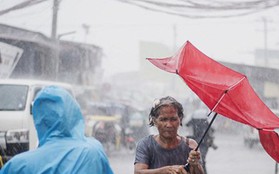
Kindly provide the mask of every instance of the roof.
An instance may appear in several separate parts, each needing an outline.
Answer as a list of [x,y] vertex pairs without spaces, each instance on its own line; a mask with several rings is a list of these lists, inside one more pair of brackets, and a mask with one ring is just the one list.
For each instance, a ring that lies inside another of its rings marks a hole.
[[55,42],[53,40],[44,35],[39,32],[32,31],[20,28],[7,25],[3,24],[0,24],[0,38],[7,39],[24,41],[38,43],[49,47],[53,47],[56,45],[52,44]]
[[279,69],[267,67],[262,67],[249,65],[237,64],[225,62],[219,62],[221,63],[226,66],[227,66],[232,69],[246,75],[249,78],[260,80],[268,81],[279,84]]

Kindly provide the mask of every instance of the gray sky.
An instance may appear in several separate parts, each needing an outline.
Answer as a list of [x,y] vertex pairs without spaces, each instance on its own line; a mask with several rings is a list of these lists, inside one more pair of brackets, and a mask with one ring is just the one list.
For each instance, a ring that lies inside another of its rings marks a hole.
[[[137,70],[139,61],[138,44],[139,41],[150,41],[162,43],[168,46],[175,51],[188,40],[204,53],[217,61],[219,60],[254,65],[254,50],[257,48],[264,48],[264,25],[263,18],[267,19],[267,43],[269,49],[278,49],[279,45],[279,22],[278,18],[279,12],[278,7],[267,10],[263,12],[241,17],[212,19],[192,19],[169,15],[161,13],[148,11],[143,9],[113,0],[62,0],[60,4],[59,12],[57,33],[60,34],[75,31],[75,34],[65,36],[61,39],[89,43],[102,47],[106,56],[104,59],[104,64],[107,74],[118,72]],[[6,24],[41,32],[49,36],[51,32],[52,9],[52,1],[48,1],[39,5],[16,11],[0,16],[0,22]],[[1,0],[1,9],[3,9],[11,4],[16,4],[20,0]],[[88,35],[86,35],[82,25],[85,24],[90,27]],[[176,25],[176,30],[173,29]]]

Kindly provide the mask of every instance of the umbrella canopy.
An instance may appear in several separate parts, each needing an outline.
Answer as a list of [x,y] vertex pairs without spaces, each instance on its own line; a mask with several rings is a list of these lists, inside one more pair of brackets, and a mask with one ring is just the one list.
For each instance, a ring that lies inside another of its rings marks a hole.
[[[188,40],[174,57],[162,58],[146,58],[154,65],[161,69],[169,72],[178,74],[185,82],[212,111],[222,115],[238,122],[249,125],[260,130],[261,143],[269,155],[279,162],[279,141],[278,134],[273,130],[279,127],[279,119],[264,103],[258,96],[250,84],[246,76],[223,65],[210,58],[197,49]],[[267,142],[271,137],[273,142],[273,143]]]

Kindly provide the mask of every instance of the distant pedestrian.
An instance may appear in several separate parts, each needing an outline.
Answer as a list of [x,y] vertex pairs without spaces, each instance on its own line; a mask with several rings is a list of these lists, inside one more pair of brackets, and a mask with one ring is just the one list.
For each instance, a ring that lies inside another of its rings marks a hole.
[[85,126],[82,114],[79,106],[74,98],[65,90],[59,87],[51,86],[45,88],[40,91],[35,99],[32,109],[33,117],[39,140],[39,144],[37,149],[19,154],[15,156],[5,164],[0,173],[3,174],[38,174],[42,173],[49,174],[113,174],[113,173],[106,155],[100,142],[92,138],[85,138],[84,131]]
[[[187,124],[186,122],[186,126],[191,127],[192,127],[193,131],[193,135],[192,136],[188,136],[198,141],[200,141],[205,132],[209,125],[209,122],[206,116],[207,116],[207,110],[205,109],[198,109],[191,114],[191,118]],[[210,128],[200,145],[200,149],[202,158],[202,165],[204,169],[205,174],[207,174],[206,163],[206,158],[209,148],[217,149],[217,147],[214,143],[214,129],[212,128]]]

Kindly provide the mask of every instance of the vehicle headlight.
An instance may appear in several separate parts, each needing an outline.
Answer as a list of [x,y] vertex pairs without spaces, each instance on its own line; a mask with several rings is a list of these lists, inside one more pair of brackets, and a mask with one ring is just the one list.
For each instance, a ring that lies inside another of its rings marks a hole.
[[29,141],[29,131],[25,129],[18,129],[14,130],[8,130],[6,134],[6,140],[7,144],[12,143],[28,143]]

